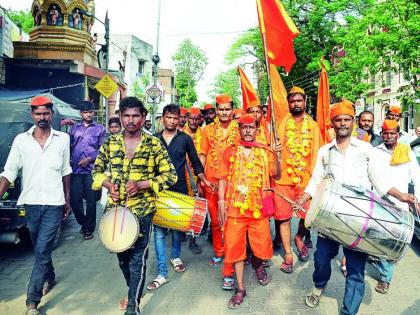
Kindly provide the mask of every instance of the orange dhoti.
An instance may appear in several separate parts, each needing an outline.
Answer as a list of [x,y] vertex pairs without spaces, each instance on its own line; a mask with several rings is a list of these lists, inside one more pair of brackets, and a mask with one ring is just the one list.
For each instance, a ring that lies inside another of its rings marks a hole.
[[[212,233],[212,240],[215,256],[221,257],[224,256],[223,232],[219,224],[218,217],[218,195],[217,191],[212,191],[206,186],[205,191],[205,197],[207,201],[208,205],[208,210],[210,215],[211,223],[210,225]],[[233,275],[234,272],[233,265],[225,262],[223,270],[223,275],[227,276],[229,275]]]
[[[273,184],[272,188],[275,190],[274,197],[275,211],[274,218],[277,220],[288,220],[293,216],[293,212],[291,207],[291,203],[289,201],[295,202],[304,192],[304,188],[300,188],[295,186],[289,185],[283,185]],[[307,213],[303,211],[296,211],[297,217],[304,219]],[[303,207],[306,212],[309,208],[310,201],[307,201],[303,206]],[[286,198],[290,200],[286,202]]]
[[272,242],[270,232],[269,218],[256,219],[247,217],[228,217],[225,227],[225,242],[224,246],[225,250],[225,263],[234,263],[240,261],[245,260],[247,256],[246,251],[246,240],[248,235],[249,242],[254,256],[263,260],[268,260],[272,258],[273,254]]

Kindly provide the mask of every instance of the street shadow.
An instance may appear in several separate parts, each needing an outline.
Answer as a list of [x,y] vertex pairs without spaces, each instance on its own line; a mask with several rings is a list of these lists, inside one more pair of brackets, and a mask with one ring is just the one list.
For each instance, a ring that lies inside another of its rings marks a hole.
[[414,235],[411,243],[410,246],[413,251],[416,255],[418,257],[420,257],[420,240],[415,236]]
[[419,314],[420,310],[420,300],[416,300],[412,305],[401,313],[401,315],[415,315]]

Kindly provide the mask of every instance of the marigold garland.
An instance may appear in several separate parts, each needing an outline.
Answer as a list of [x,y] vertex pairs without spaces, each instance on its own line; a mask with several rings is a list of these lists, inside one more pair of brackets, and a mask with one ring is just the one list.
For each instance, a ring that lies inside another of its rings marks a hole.
[[212,145],[209,153],[212,157],[212,163],[209,165],[216,170],[219,169],[223,151],[226,147],[231,146],[235,144],[238,133],[238,125],[235,120],[231,121],[227,129],[227,136],[223,136],[222,127],[220,122],[217,118],[213,123],[214,141],[213,145]]

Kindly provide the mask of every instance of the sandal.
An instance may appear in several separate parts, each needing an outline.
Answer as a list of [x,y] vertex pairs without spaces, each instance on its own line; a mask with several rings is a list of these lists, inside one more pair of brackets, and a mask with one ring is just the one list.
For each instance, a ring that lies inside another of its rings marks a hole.
[[295,235],[294,240],[295,244],[298,251],[298,257],[299,261],[306,262],[310,259],[309,252],[308,248],[305,245],[300,237],[296,236]]
[[382,294],[386,294],[388,292],[389,288],[389,283],[388,283],[384,281],[379,281],[376,287],[375,288],[376,291]]
[[214,256],[214,257],[210,259],[208,263],[210,267],[215,268],[219,266],[222,262],[223,261],[223,257]]
[[128,302],[128,297],[124,298],[119,301],[119,308],[120,310],[124,310],[124,312],[127,308]]
[[55,285],[56,283],[56,281],[54,280],[50,281],[45,281],[43,287],[42,292],[43,296],[47,295]]
[[256,276],[258,280],[259,284],[264,286],[268,284],[269,282],[268,276],[266,271],[264,267],[265,266],[260,266],[259,268],[255,270]]
[[269,268],[270,266],[270,261],[268,260],[263,260],[262,262],[262,266],[265,268]]
[[202,252],[202,250],[198,244],[196,243],[195,238],[191,238],[189,245],[189,249],[191,250],[193,254],[201,254]]
[[[287,273],[289,274],[293,272],[293,254],[291,253],[285,253],[285,256],[283,261],[280,267],[280,270],[285,273]],[[290,255],[291,259],[291,262],[287,262],[287,258],[285,257],[288,255]]]
[[233,290],[235,285],[235,281],[233,277],[231,276],[225,276],[223,279],[223,283],[222,288],[225,290]]
[[84,240],[88,240],[93,239],[94,236],[93,235],[91,232],[84,232]]
[[228,307],[231,309],[235,309],[240,306],[243,302],[243,301],[246,296],[246,291],[238,288],[236,290],[235,288],[235,293],[230,299],[228,303]]
[[153,291],[157,289],[166,283],[170,281],[170,280],[160,275],[158,275],[155,279],[148,283],[147,288],[148,290]]
[[311,308],[314,308],[318,306],[322,295],[326,288],[326,287],[319,289],[315,287],[314,287],[310,293],[306,296],[305,301],[306,305]]
[[184,272],[186,270],[185,266],[180,258],[173,258],[175,259],[171,259],[170,261],[173,266],[174,270],[179,273]]
[[340,268],[341,271],[345,278],[346,276],[347,278],[347,272],[346,265],[341,265]]
[[27,307],[26,312],[25,310],[25,315],[41,315],[41,314],[34,304],[29,304]]

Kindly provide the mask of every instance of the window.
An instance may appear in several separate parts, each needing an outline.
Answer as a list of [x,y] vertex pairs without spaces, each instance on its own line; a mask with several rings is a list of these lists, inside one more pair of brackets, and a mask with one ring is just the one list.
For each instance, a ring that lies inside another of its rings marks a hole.
[[143,60],[139,60],[138,65],[138,73],[139,75],[143,75],[144,74],[144,70],[145,62]]

